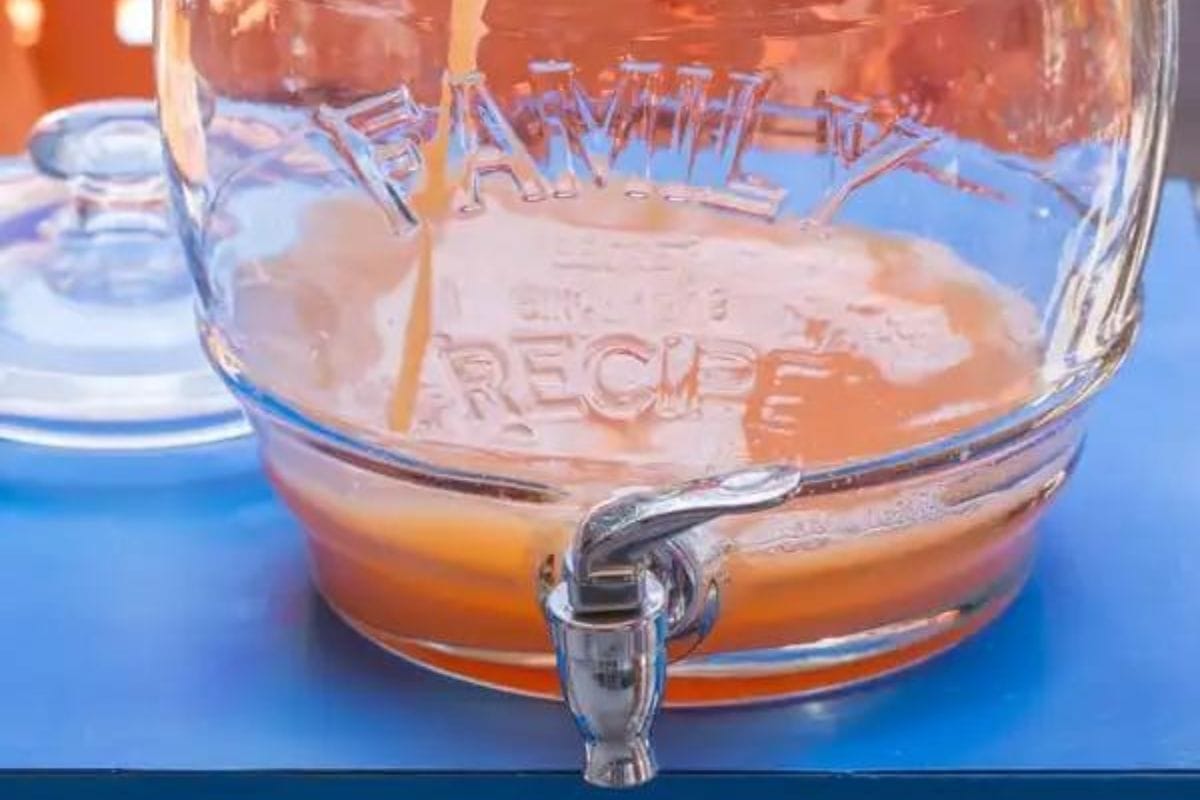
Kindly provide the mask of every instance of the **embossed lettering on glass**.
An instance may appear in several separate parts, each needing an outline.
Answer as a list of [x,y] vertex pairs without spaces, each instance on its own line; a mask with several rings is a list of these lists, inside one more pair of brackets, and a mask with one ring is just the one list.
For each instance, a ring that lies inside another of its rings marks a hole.
[[201,294],[205,344],[256,422],[270,476],[304,526],[318,589],[351,626],[404,658],[475,682],[532,695],[566,697],[587,744],[586,778],[601,785],[636,785],[655,772],[648,736],[657,706],[738,703],[823,692],[916,664],[980,629],[1011,601],[1029,571],[1038,517],[1067,477],[1078,451],[1084,402],[1118,366],[1138,326],[1140,269],[1157,199],[1174,64],[1175,4],[1161,0],[683,0],[452,0],[159,0],[158,68],[160,104],[175,193]]

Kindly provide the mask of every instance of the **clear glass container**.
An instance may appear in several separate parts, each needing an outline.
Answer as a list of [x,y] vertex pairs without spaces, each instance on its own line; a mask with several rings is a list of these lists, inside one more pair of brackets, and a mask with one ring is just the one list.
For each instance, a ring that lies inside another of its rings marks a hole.
[[351,0],[159,0],[157,52],[158,95],[177,211],[200,296],[204,345],[258,427],[266,469],[305,528],[317,587],[350,625],[405,658],[473,681],[542,696],[559,692],[542,598],[588,509],[620,492],[774,463],[800,468],[810,489],[773,510],[713,520],[693,540],[721,598],[710,628],[673,646],[666,702],[708,705],[797,695],[842,686],[910,665],[948,647],[995,617],[1018,591],[1030,568],[1039,516],[1068,475],[1080,448],[1080,409],[1123,358],[1138,327],[1140,272],[1158,195],[1174,66],[1175,4],[1165,0]]
[[[75,461],[67,449],[95,462],[161,448],[210,444],[247,434],[239,406],[212,371],[197,342],[192,286],[171,220],[155,106],[152,62],[153,2],[149,0],[10,0],[0,3],[0,279],[0,442],[20,442],[37,461]],[[112,477],[92,463],[87,480]]]
[[197,340],[193,296],[184,254],[172,222],[155,106],[148,100],[106,99],[63,107],[40,118],[29,133],[27,157],[0,160],[0,440],[38,446],[113,453],[208,444],[246,435],[249,429],[237,403],[211,369]]

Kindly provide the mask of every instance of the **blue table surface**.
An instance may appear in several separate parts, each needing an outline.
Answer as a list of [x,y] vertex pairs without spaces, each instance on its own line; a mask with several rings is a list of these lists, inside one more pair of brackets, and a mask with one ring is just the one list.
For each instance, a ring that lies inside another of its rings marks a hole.
[[[466,686],[407,665],[358,638],[324,607],[310,586],[297,529],[257,471],[248,442],[209,450],[121,459],[0,446],[0,769],[88,769],[575,770],[581,757],[577,735],[561,706]],[[676,771],[1145,770],[1200,769],[1200,317],[1200,239],[1185,186],[1173,183],[1168,191],[1148,274],[1146,324],[1135,355],[1091,409],[1089,442],[1080,470],[1044,523],[1044,544],[1033,581],[1009,613],[974,639],[916,671],[825,699],[734,710],[665,712],[654,736],[663,768]]]

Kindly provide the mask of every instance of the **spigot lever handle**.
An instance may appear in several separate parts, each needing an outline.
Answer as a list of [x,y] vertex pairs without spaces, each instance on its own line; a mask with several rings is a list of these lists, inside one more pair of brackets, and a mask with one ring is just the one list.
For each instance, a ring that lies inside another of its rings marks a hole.
[[584,520],[565,562],[563,580],[547,596],[546,605],[563,693],[586,744],[585,780],[595,785],[609,787],[637,786],[653,778],[656,769],[649,741],[650,728],[660,706],[665,683],[668,639],[680,628],[671,611],[690,616],[698,604],[713,601],[709,596],[678,597],[679,592],[704,593],[708,583],[695,575],[682,581],[673,573],[696,568],[702,559],[684,558],[682,534],[722,516],[755,512],[773,508],[796,496],[802,490],[802,472],[791,466],[773,466],[739,471],[680,484],[662,491],[642,491],[620,495],[594,508]]

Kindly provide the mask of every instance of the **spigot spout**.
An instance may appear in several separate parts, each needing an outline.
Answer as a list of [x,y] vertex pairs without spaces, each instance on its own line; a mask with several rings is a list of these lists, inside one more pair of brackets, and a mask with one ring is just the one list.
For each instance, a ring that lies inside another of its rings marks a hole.
[[650,728],[660,706],[665,683],[667,623],[665,588],[654,576],[645,575],[644,606],[633,612],[588,615],[578,613],[571,604],[566,586],[561,583],[546,600],[563,694],[586,744],[585,781],[596,786],[615,788],[638,786],[653,778],[657,770],[649,742]]
[[801,491],[802,475],[796,468],[786,466],[750,469],[680,485],[661,491],[621,495],[595,508],[582,522],[570,553],[564,559],[563,579],[547,596],[545,603],[554,643],[559,676],[565,698],[586,744],[585,780],[594,785],[613,788],[637,786],[652,779],[657,771],[648,735],[665,691],[668,640],[687,634],[699,641],[714,621],[718,605],[716,580],[706,572],[708,561],[693,550],[696,538],[682,535],[720,516],[760,511],[780,505]]
[[639,786],[652,780],[657,775],[657,766],[647,736],[639,736],[625,741],[599,741],[586,743],[584,777],[585,781],[591,785],[603,788],[630,788]]

